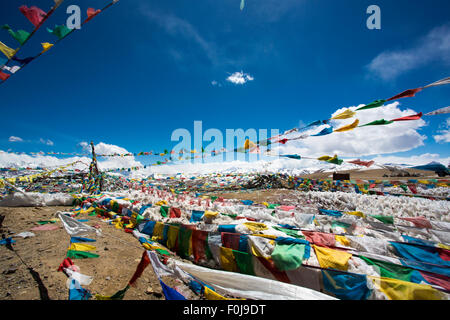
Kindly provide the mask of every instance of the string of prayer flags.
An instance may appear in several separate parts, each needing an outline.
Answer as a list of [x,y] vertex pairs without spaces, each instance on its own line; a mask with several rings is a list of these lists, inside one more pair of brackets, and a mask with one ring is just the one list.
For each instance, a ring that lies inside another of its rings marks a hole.
[[46,12],[35,6],[33,6],[29,8],[25,5],[19,7],[19,9],[26,18],[37,28],[47,15]]
[[425,116],[433,115],[444,114],[450,113],[450,106],[449,106],[442,108],[426,113]]
[[19,30],[15,32],[12,29],[9,25],[6,24],[0,27],[2,29],[3,29],[7,30],[10,35],[22,45],[28,38],[30,35],[31,34],[26,31],[22,30]]
[[343,132],[352,130],[358,126],[359,122],[359,121],[357,118],[352,124],[346,125],[340,128],[334,130],[334,131],[339,132]]
[[351,118],[357,113],[349,109],[346,109],[345,111],[331,118],[331,120],[346,119]]

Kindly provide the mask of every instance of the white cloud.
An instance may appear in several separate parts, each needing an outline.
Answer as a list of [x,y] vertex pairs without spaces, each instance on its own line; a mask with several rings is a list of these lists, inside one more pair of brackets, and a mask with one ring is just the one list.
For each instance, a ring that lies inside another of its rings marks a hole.
[[212,82],[211,80],[211,85],[214,86],[222,87],[222,84],[219,82],[215,80],[213,80]]
[[53,141],[52,141],[48,139],[46,140],[42,138],[39,139],[40,143],[45,144],[49,146],[53,146],[54,145]]
[[439,131],[440,134],[438,135],[434,135],[433,137],[437,143],[443,143],[450,142],[450,118],[447,118],[446,123],[446,129],[442,130]]
[[23,140],[22,138],[14,136],[10,136],[9,138],[9,142],[22,142]]
[[82,161],[85,165],[80,164],[75,167],[81,169],[86,169],[86,166],[89,166],[91,159],[86,157],[76,157],[64,158],[60,159],[56,157],[52,156],[38,155],[34,156],[23,154],[18,154],[6,152],[0,150],[0,167],[29,167],[33,168],[40,167],[56,167],[71,163],[77,161]]
[[[143,164],[138,161],[136,161],[134,156],[127,156],[125,157],[97,157],[99,169],[122,168],[127,168],[135,166],[143,166]],[[125,154],[130,152],[125,149],[116,145],[108,144],[101,142],[95,145],[94,146],[96,155],[105,154]],[[82,142],[78,144],[87,152],[90,152],[91,150],[90,144],[86,142]]]
[[242,72],[236,72],[227,77],[226,80],[235,84],[240,84],[240,85],[244,84],[249,81],[253,81],[254,79],[254,77],[241,71]]
[[[427,138],[418,132],[420,128],[426,125],[425,121],[421,119],[413,121],[400,121],[387,125],[356,128],[347,132],[337,132],[324,136],[312,137],[302,140],[297,140],[290,142],[283,146],[278,146],[280,154],[285,153],[297,153],[304,156],[318,157],[324,155],[330,155],[337,154],[342,157],[359,157],[378,154],[386,154],[410,150],[424,144],[423,141]],[[403,111],[398,108],[399,105],[398,101],[385,106],[377,108],[359,111],[354,118],[343,120],[335,120],[331,123],[334,129],[351,123],[357,118],[360,125],[376,120],[382,119],[389,120],[417,113],[416,111],[409,109]],[[305,132],[313,135],[317,133],[328,125],[323,125]],[[342,112],[348,108],[342,108],[334,112],[332,116]],[[293,137],[300,135],[299,133],[293,133],[288,136]],[[350,107],[351,111],[357,109],[357,107]]]
[[[84,157],[71,157],[59,158],[52,156],[47,156],[43,153],[35,156],[24,154],[18,154],[6,152],[0,150],[0,167],[54,167],[63,165],[80,160],[89,165],[92,159],[88,156]],[[122,168],[128,168],[134,166],[143,166],[141,162],[136,161],[134,156],[130,156],[128,157],[98,157],[97,160],[99,169]],[[128,153],[127,150],[118,146],[101,142],[94,147],[97,154],[112,154],[116,153],[121,154]],[[77,145],[82,147],[84,151],[91,152],[90,145],[86,142],[82,142]],[[87,166],[82,166],[84,170]]]
[[440,27],[435,28],[417,42],[415,46],[406,49],[400,50],[385,51],[381,53],[372,60],[367,67],[371,74],[376,76],[384,80],[391,80],[404,73],[414,69],[419,68],[429,63],[436,61],[444,63],[446,66],[450,65],[450,25],[447,24]]

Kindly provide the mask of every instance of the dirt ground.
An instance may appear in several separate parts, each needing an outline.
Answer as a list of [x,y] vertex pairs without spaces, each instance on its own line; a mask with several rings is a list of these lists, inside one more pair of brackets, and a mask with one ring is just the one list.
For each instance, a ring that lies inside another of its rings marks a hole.
[[[36,236],[27,238],[13,237],[16,242],[12,244],[14,251],[9,250],[5,245],[0,245],[0,300],[68,300],[67,276],[62,272],[56,271],[66,256],[70,238],[59,220],[54,225],[60,228],[56,230],[46,231],[32,231]],[[79,259],[72,259],[75,265],[79,266],[81,273],[94,278],[91,284],[83,287],[90,290],[92,294],[111,295],[124,288],[134,273],[143,253],[144,249],[134,236],[102,221],[96,216],[80,216],[76,217],[90,220],[84,223],[92,226],[99,224],[102,230],[103,236],[99,237],[93,233],[86,236],[98,240],[92,243],[97,249],[91,252],[101,255],[97,258]],[[36,221],[56,218],[57,211],[68,211],[69,207],[24,207],[12,208],[0,208],[0,215],[5,216],[0,231],[1,235],[7,238],[16,233],[27,231],[38,225]],[[150,265],[148,266],[141,277],[137,282],[136,288],[132,287],[127,291],[124,300],[165,300],[160,284]],[[175,279],[164,279],[165,283],[172,287],[178,285]]]
[[[369,179],[378,180],[396,180],[419,179],[432,179],[434,178],[439,179],[438,175],[433,171],[413,169],[408,168],[400,171],[395,172],[385,169],[356,170],[340,170],[335,172],[346,174],[344,173],[350,173],[350,179],[362,179],[371,180]],[[306,175],[300,176],[304,178],[315,179],[326,179],[334,177],[332,172],[322,172],[320,173],[314,173]],[[411,176],[402,175],[407,173]]]

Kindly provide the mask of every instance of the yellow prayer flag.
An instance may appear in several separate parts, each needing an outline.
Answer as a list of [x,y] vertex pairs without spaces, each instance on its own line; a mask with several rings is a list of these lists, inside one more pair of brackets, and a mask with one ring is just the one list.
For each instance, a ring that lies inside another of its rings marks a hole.
[[219,213],[220,212],[216,212],[205,210],[204,215],[204,217],[208,218],[212,218],[217,216]]
[[252,142],[248,139],[246,139],[244,145],[244,149],[247,150],[255,147],[256,145],[256,144]]
[[261,223],[253,222],[246,222],[242,224],[244,225],[250,230],[254,232],[259,232],[265,230],[269,229],[268,228],[265,224]]
[[41,43],[42,47],[43,47],[43,51],[40,53],[43,53],[49,50],[53,45],[53,44],[46,42],[45,43]]
[[244,299],[239,299],[227,298],[210,289],[206,286],[204,286],[204,290],[205,298],[208,300],[242,300]]
[[169,226],[168,232],[167,235],[167,247],[171,250],[173,250],[175,248],[176,242],[178,237],[179,227],[175,226]]
[[14,55],[18,51],[10,48],[0,41],[0,51],[9,59],[11,59]]
[[85,251],[91,251],[96,249],[96,247],[91,245],[80,243],[71,243],[70,248],[69,246],[68,250]]
[[364,213],[363,213],[359,211],[354,211],[350,212],[343,212],[346,214],[358,216],[364,218],[365,218],[365,217]]
[[238,270],[234,255],[232,249],[223,247],[221,245],[220,250],[220,260],[222,269],[226,271],[237,272],[238,272]]
[[389,299],[394,300],[445,300],[445,295],[441,292],[435,289],[429,285],[423,284],[419,284],[390,278],[380,277],[368,276],[372,281],[376,288],[383,292]]
[[343,112],[331,118],[331,119],[335,120],[340,119],[347,119],[352,117],[357,113],[349,109],[348,109]]
[[164,224],[158,221],[155,225],[154,227],[152,239],[154,241],[163,240],[163,236]]
[[352,256],[352,254],[341,250],[337,250],[324,247],[316,246],[318,245],[313,245],[318,260],[321,267],[324,268],[338,269],[339,270],[346,271],[348,268],[348,261]]
[[340,132],[349,131],[357,127],[359,123],[359,121],[357,118],[353,123],[342,127],[334,130],[336,132]]
[[322,161],[327,161],[333,158],[330,156],[325,156],[327,155],[323,156],[316,159]]
[[335,235],[335,240],[341,243],[342,245],[347,246],[349,247],[350,245],[350,241],[344,236],[339,235]]

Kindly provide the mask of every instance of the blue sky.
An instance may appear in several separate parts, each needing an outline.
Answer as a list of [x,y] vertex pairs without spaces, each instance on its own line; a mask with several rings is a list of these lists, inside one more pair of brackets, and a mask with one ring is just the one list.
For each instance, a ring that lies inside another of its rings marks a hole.
[[[0,130],[0,149],[30,152],[45,151],[80,152],[79,142],[92,140],[120,146],[131,152],[165,149],[174,145],[170,140],[173,129],[182,128],[193,130],[194,120],[203,120],[203,129],[249,128],[286,130],[319,119],[325,119],[338,109],[392,96],[406,89],[416,88],[450,75],[450,46],[447,40],[439,49],[433,45],[444,36],[450,36],[450,2],[446,0],[421,1],[305,0],[247,0],[243,11],[239,11],[240,0],[166,0],[126,0],[119,3],[90,22],[0,86],[2,122]],[[393,155],[410,156],[428,153],[437,153],[444,157],[450,156],[448,143],[436,143],[433,136],[446,129],[446,115],[426,117],[426,125],[417,130],[425,136],[424,145]],[[412,98],[402,99],[399,108],[426,112],[449,105],[450,89],[449,85],[426,89]],[[18,10],[19,5],[37,5],[44,10],[49,9],[54,1],[14,1],[0,3],[0,24],[8,23],[13,29],[32,30],[32,26]],[[87,7],[102,8],[108,0],[66,1],[44,26],[49,27],[64,23],[68,16],[65,11],[68,5],[77,4],[81,7],[84,20]],[[379,73],[369,65],[382,53],[398,53],[407,57],[392,65],[392,74]],[[21,58],[34,55],[40,51],[40,42],[55,42],[55,37],[42,28],[18,54]],[[376,3],[381,9],[381,30],[366,29],[366,7]],[[254,78],[241,86],[225,80],[231,74],[241,70]],[[4,31],[0,29],[0,40],[13,48],[18,44]],[[9,142],[9,136],[21,137],[22,142]],[[53,145],[44,144],[40,139],[53,141]]]

